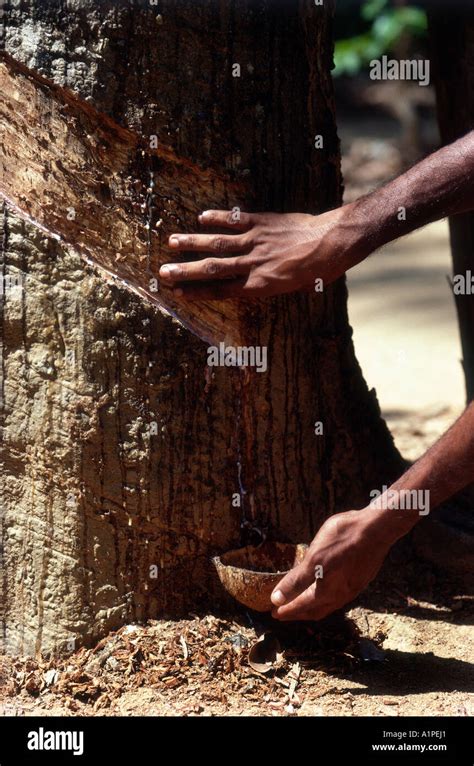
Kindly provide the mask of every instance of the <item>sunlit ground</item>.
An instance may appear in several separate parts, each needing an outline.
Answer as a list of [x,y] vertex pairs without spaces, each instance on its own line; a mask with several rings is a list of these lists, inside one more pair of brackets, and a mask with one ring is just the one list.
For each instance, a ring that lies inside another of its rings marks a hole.
[[461,349],[453,295],[447,277],[452,274],[447,221],[440,221],[411,234],[379,251],[348,273],[350,321],[354,329],[356,352],[369,386],[375,387],[383,411],[418,411],[447,406],[456,408],[463,407],[465,394],[461,360]]

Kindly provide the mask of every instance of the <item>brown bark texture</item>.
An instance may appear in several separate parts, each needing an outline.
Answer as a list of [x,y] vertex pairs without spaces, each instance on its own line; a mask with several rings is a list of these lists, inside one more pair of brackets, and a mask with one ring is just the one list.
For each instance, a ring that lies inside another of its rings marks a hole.
[[197,214],[205,208],[241,210],[244,184],[230,181],[212,170],[201,171],[188,160],[180,160],[169,147],[149,148],[158,136],[143,137],[118,125],[72,93],[52,84],[3,53],[0,59],[0,122],[2,126],[0,196],[6,203],[99,267],[152,302],[168,310],[201,338],[212,343],[224,342],[234,344],[251,342],[251,327],[243,328],[252,313],[244,301],[206,302],[188,302],[174,298],[172,291],[159,284],[158,275],[160,265],[175,258],[167,244],[170,233],[196,228]]
[[[268,348],[268,371],[207,367],[207,345],[170,316],[116,283],[106,282],[69,247],[3,205],[1,261],[3,285],[1,321],[2,345],[2,592],[0,620],[3,649],[9,652],[61,652],[92,642],[124,622],[229,604],[210,563],[210,556],[251,540],[309,541],[325,518],[334,512],[366,504],[369,490],[392,478],[402,465],[380,414],[374,391],[368,391],[355,358],[347,315],[344,279],[319,294],[285,296],[255,304],[249,323],[254,343]],[[255,210],[318,212],[338,205],[341,198],[340,160],[331,81],[331,3],[243,1],[235,2],[161,0],[158,8],[146,2],[12,0],[3,15],[3,46],[9,56],[88,103],[87,118],[99,111],[119,126],[115,137],[155,135],[184,166],[183,179],[198,171],[194,206],[187,186],[180,195],[180,171],[169,180],[171,211],[204,205],[213,193],[202,179],[216,177],[244,189],[242,204]],[[144,240],[133,206],[137,193],[127,186],[120,189],[117,216],[110,219],[111,238],[137,224],[136,260],[126,253],[137,270]],[[71,184],[81,183],[95,204],[100,198],[100,163],[106,175],[116,170],[115,152],[96,154],[89,185],[79,166]],[[23,140],[35,146],[44,129],[26,122]],[[146,186],[151,168],[137,162],[130,175]],[[48,182],[34,155],[31,170],[43,190]],[[66,159],[77,138],[77,123],[63,140]],[[44,125],[54,125],[54,140],[69,118],[64,112]],[[100,226],[96,221],[77,235],[79,243],[93,236]],[[1,131],[9,133],[12,111],[3,105]],[[41,205],[30,180],[24,205]],[[314,148],[315,135],[324,136],[324,150]],[[111,213],[107,191],[102,215]],[[61,213],[66,205],[50,191]],[[315,422],[323,423],[323,435],[315,433]],[[240,77],[233,76],[235,62],[241,65]],[[77,203],[80,211],[87,209],[87,198]],[[119,183],[127,176],[119,162]],[[32,112],[23,103],[16,114]]]
[[[448,144],[474,128],[474,10],[466,4],[452,9],[439,6],[432,10],[430,17],[430,38],[434,80],[436,89],[438,122],[443,143]],[[449,218],[453,270],[454,274],[474,273],[474,212],[468,212]],[[460,331],[463,356],[462,362],[466,383],[467,402],[474,400],[474,304],[471,294],[455,296]]]

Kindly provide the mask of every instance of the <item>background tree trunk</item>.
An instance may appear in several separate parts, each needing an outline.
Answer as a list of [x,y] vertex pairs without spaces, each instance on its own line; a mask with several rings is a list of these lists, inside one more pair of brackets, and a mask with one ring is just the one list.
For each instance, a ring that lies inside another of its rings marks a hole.
[[[448,144],[474,128],[474,10],[467,5],[456,4],[455,8],[434,7],[430,15],[430,34],[434,79],[436,88],[438,121],[443,144]],[[474,211],[449,218],[450,235],[454,274],[465,274],[469,270],[474,276]],[[466,381],[467,402],[474,398],[474,302],[471,295],[456,295],[455,300],[459,323],[463,356],[462,362]]]
[[[259,344],[268,346],[269,368],[265,375],[223,368],[209,375],[206,345],[176,323],[119,286],[104,283],[80,258],[3,208],[2,272],[22,283],[4,290],[2,318],[2,385],[3,405],[2,612],[3,646],[8,652],[63,651],[94,640],[122,623],[226,601],[208,560],[211,554],[267,534],[282,540],[308,541],[328,514],[367,503],[369,490],[390,479],[402,467],[379,411],[374,392],[368,391],[353,353],[343,280],[316,296],[299,295],[258,303],[253,321]],[[216,2],[121,2],[24,0],[10,3],[3,15],[4,48],[14,58],[75,92],[120,123],[145,136],[157,134],[181,156],[251,183],[255,209],[318,212],[341,203],[341,179],[330,70],[332,55],[330,3],[258,1]],[[324,136],[324,150],[313,149],[317,134]],[[315,435],[314,422],[323,422],[324,436]],[[232,64],[240,63],[241,77],[232,77]]]

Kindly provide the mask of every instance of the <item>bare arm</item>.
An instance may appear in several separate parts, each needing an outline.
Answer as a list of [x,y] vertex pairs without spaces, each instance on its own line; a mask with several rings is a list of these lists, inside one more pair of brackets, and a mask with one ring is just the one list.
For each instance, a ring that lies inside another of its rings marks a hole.
[[[452,427],[386,492],[377,499],[377,508],[372,504],[361,510],[337,514],[326,521],[314,539],[302,563],[288,574],[279,584],[272,597],[275,607],[274,616],[283,620],[306,619],[320,619],[355,598],[376,575],[390,547],[405,534],[429,511],[474,480],[474,402],[465,411]],[[422,506],[402,510],[405,501],[400,502],[403,494],[414,490],[423,492]],[[322,577],[316,580],[315,571],[322,571]]]
[[366,227],[367,248],[374,249],[435,220],[474,209],[474,130],[459,140],[435,152],[383,187],[353,204],[351,217],[356,227]]
[[313,288],[315,279],[320,278],[328,285],[380,246],[430,222],[446,216],[474,209],[474,130],[464,137],[432,154],[382,188],[350,204],[316,216],[304,214],[256,214],[242,213],[238,218],[227,211],[205,211],[199,219],[202,226],[228,230],[228,234],[175,234],[170,237],[170,245],[178,251],[194,251],[213,255],[197,261],[168,264],[161,268],[160,277],[190,298],[260,297]]

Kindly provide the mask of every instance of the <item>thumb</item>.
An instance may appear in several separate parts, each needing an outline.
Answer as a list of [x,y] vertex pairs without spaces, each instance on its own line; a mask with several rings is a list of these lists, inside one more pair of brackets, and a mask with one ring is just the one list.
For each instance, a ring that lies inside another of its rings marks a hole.
[[271,595],[271,600],[274,605],[278,607],[283,605],[294,599],[308,588],[315,580],[314,572],[309,559],[303,561],[289,572],[278,584]]

